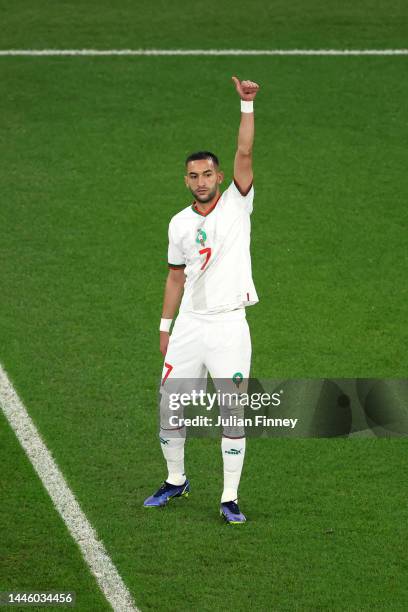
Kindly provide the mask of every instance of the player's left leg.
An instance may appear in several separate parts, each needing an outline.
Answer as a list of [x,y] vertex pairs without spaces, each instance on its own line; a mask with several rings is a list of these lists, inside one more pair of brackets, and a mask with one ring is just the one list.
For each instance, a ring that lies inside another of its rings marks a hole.
[[[232,393],[236,398],[238,393],[245,392],[250,371],[251,351],[251,339],[244,309],[214,316],[207,326],[206,343],[206,365],[217,389],[227,396]],[[239,424],[239,420],[244,418],[244,407],[237,401],[226,401],[220,404],[220,412],[224,423],[221,447],[224,475],[224,487],[221,499],[220,511],[222,515],[229,524],[242,524],[246,519],[238,507],[238,490],[244,461],[246,446],[245,431],[243,426]]]

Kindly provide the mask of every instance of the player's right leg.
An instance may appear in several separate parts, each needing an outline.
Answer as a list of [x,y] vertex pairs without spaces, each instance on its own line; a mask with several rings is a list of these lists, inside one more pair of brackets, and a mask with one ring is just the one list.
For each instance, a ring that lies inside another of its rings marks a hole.
[[164,507],[173,497],[184,497],[188,495],[191,485],[185,475],[184,462],[185,428],[183,424],[183,413],[181,408],[177,406],[177,396],[182,393],[190,393],[192,389],[203,383],[207,376],[207,371],[203,363],[203,337],[200,320],[181,313],[176,320],[164,361],[160,391],[160,429],[159,436],[162,452],[167,464],[168,476],[159,489],[144,501],[145,507]]

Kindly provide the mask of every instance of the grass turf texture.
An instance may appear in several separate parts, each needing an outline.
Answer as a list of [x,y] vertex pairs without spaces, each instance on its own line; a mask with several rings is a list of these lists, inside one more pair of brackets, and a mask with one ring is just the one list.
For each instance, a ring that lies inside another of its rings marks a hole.
[[[110,610],[93,577],[86,566],[78,549],[54,508],[47,494],[4,417],[0,411],[1,485],[0,523],[1,527],[0,569],[0,591],[77,591],[76,607],[83,610]],[[30,606],[30,610],[42,610],[42,607]],[[4,609],[19,609],[18,605]]]
[[[158,513],[141,508],[143,499],[157,487],[164,473],[156,431],[155,389],[161,369],[157,329],[165,277],[168,218],[190,201],[182,182],[183,160],[189,151],[207,147],[217,152],[230,179],[239,113],[230,75],[234,73],[260,81],[263,88],[257,104],[255,160],[256,196],[253,223],[253,268],[261,303],[247,312],[253,334],[253,376],[405,376],[407,335],[406,176],[406,62],[403,58],[169,59],[1,59],[0,70],[8,91],[2,99],[3,131],[1,228],[1,358],[92,524],[97,530],[141,609],[224,609],[232,603],[236,609],[311,610],[405,609],[408,603],[406,562],[403,549],[407,520],[401,466],[406,454],[406,440],[250,440],[240,499],[250,522],[239,530],[225,527],[217,515],[221,485],[221,456],[216,440],[190,440],[186,459],[193,493]],[[47,586],[49,574],[44,569],[40,578],[23,564],[24,540],[16,536],[14,585]],[[40,533],[56,519],[50,508],[32,526],[32,516],[20,517]],[[79,562],[66,555],[66,570],[74,575]],[[3,518],[2,530],[15,534],[14,525]],[[85,584],[77,589],[80,597],[92,597]],[[231,35],[225,47],[239,46]],[[1,445],[2,460],[11,451]]]
[[189,48],[201,49],[218,48],[385,48],[405,48],[407,39],[408,11],[406,4],[400,0],[361,0],[357,3],[350,0],[340,2],[320,0],[293,0],[289,3],[284,0],[253,0],[250,6],[240,0],[208,0],[205,5],[174,0],[170,8],[166,0],[158,0],[150,5],[132,0],[122,0],[114,4],[106,0],[65,0],[57,4],[51,0],[38,0],[34,3],[23,0],[15,0],[11,11],[9,3],[0,0],[0,9],[4,15],[0,48]]

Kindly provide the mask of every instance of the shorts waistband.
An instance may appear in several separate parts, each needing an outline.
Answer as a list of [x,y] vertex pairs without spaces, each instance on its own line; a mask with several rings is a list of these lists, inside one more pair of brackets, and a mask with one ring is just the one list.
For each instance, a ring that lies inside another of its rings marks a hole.
[[225,312],[210,314],[203,314],[192,312],[185,312],[179,313],[178,317],[186,317],[203,321],[215,322],[227,320],[241,320],[246,318],[246,313],[245,308],[240,308]]

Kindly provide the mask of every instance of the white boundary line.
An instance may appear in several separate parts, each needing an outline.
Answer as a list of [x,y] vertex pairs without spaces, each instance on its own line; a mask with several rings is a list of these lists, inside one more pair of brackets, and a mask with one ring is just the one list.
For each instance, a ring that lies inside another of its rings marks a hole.
[[114,49],[108,50],[86,49],[42,49],[38,50],[34,49],[21,50],[15,49],[9,49],[5,50],[0,50],[0,56],[14,56],[18,57],[31,56],[397,56],[408,56],[408,49],[288,49],[253,50],[237,49],[157,49]]
[[97,581],[103,593],[115,612],[138,612],[130,594],[118,572],[93,528],[89,522],[55,462],[50,452],[42,440],[39,433],[18,396],[4,369],[0,363],[0,406],[53,502],[55,507],[65,523],[71,535],[79,547],[86,562]]

